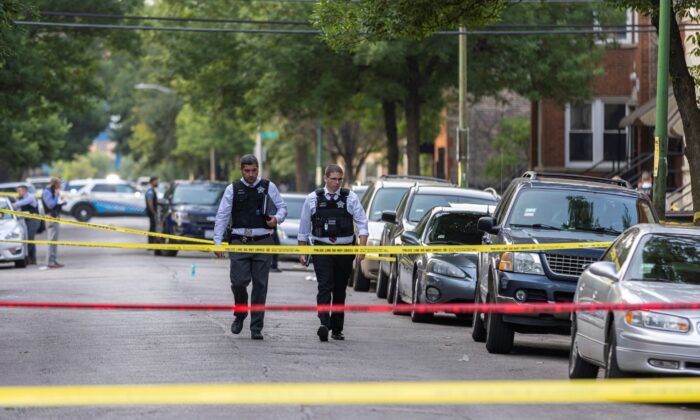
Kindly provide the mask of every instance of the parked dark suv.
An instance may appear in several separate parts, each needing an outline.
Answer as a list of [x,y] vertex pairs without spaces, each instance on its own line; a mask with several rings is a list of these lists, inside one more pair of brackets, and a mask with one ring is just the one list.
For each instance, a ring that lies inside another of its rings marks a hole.
[[[200,239],[213,239],[216,212],[221,198],[228,184],[223,182],[197,181],[175,181],[159,201],[156,225],[158,232]],[[173,250],[166,250],[160,251],[156,250],[155,255],[176,256],[179,251]],[[168,239],[162,239],[163,243],[175,243],[175,241]]]
[[[380,246],[401,245],[401,236],[404,232],[413,230],[424,215],[429,213],[432,208],[442,206],[447,206],[460,203],[494,205],[498,202],[497,196],[491,193],[473,189],[468,189],[447,185],[426,185],[416,184],[407,190],[399,202],[396,209],[382,211],[381,221],[385,222],[380,241]],[[379,298],[386,298],[392,304],[394,299],[397,275],[398,259],[396,255],[383,255],[394,259],[390,262],[381,261],[377,278],[376,293]]]
[[[658,219],[652,204],[646,195],[629,188],[627,182],[573,175],[527,172],[520,178],[514,179],[506,190],[492,217],[482,217],[477,224],[480,230],[486,232],[482,240],[484,244],[538,244],[576,242],[611,242],[622,232],[631,226],[640,223],[656,223]],[[579,276],[587,265],[598,260],[605,250],[600,248],[517,252],[480,252],[476,302],[503,303],[537,303],[572,302]],[[570,314],[531,313],[514,315],[504,314],[483,314],[475,312],[472,337],[476,342],[485,342],[489,353],[509,353],[513,347],[514,333],[553,333],[570,334]]]

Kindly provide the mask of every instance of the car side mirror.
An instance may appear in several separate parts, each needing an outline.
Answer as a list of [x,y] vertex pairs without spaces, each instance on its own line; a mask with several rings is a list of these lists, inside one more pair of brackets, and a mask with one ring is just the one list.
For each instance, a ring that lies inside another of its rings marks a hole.
[[396,212],[394,211],[383,211],[381,217],[381,221],[389,223],[396,224]]
[[404,232],[401,236],[401,240],[402,244],[407,245],[419,245],[420,240],[417,233],[413,231],[406,231],[408,232]]
[[490,216],[480,217],[477,224],[477,230],[485,232],[491,234],[498,234],[501,230],[500,226],[495,225],[497,222],[495,218]]
[[592,274],[600,277],[604,277],[611,280],[617,280],[617,268],[614,262],[607,261],[601,261],[590,264],[587,270]]

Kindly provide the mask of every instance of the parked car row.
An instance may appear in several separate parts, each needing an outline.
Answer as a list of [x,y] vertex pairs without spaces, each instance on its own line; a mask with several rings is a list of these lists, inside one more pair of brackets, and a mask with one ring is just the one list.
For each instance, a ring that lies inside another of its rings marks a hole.
[[[452,193],[454,186],[421,180],[387,179],[369,187],[362,204],[377,224],[370,231],[370,245],[492,244],[497,245],[578,242],[614,242],[609,248],[588,248],[546,251],[400,255],[391,257],[393,261],[356,267],[353,278],[355,290],[367,290],[371,280],[376,280],[375,291],[379,297],[395,303],[425,303],[474,302],[519,304],[568,302],[595,303],[700,302],[700,230],[693,227],[660,225],[652,204],[646,195],[631,189],[626,182],[571,175],[528,172],[512,182],[501,197],[468,190]],[[696,311],[599,311],[568,314],[532,313],[513,315],[476,313],[459,317],[472,319],[472,339],[483,343],[490,353],[510,354],[516,333],[548,333],[571,335],[569,377],[574,378],[595,378],[603,368],[605,377],[622,377],[643,374],[669,374],[700,375],[700,314]],[[430,312],[410,311],[412,322],[427,322],[434,317]],[[396,314],[405,314],[397,305]]]

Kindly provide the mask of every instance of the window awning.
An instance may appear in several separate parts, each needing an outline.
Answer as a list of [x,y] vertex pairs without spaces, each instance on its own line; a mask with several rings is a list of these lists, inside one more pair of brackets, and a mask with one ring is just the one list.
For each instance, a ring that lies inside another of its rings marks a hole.
[[[619,124],[620,129],[630,126],[639,126],[654,127],[656,124],[656,99],[652,99],[639,107],[634,111],[623,118]],[[668,133],[670,137],[684,137],[682,123],[675,98],[671,91],[668,101]]]

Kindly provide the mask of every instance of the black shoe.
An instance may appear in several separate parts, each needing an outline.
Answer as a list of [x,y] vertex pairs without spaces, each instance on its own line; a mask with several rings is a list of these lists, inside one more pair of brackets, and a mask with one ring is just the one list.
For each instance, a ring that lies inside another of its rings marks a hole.
[[256,340],[263,340],[264,337],[260,331],[252,331],[251,334],[251,339]]
[[271,268],[270,271],[270,272],[281,273],[282,271],[282,270],[276,267],[275,268]]
[[238,334],[242,331],[243,327],[244,318],[242,318],[236,317],[233,322],[231,326],[231,332],[234,334]]
[[335,340],[341,340],[341,341],[345,339],[345,338],[342,332],[337,332],[339,333],[332,333],[332,335],[331,337]]
[[319,337],[320,341],[325,342],[329,341],[328,340],[328,336],[329,332],[328,327],[324,326],[326,325],[321,325],[318,329],[317,334]]

